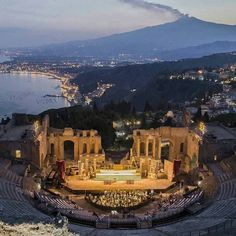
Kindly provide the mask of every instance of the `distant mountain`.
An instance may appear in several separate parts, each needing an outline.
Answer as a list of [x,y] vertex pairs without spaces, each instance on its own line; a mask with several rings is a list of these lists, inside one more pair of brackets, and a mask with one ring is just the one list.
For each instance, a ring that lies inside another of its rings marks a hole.
[[[76,41],[39,48],[36,52],[42,54],[49,55],[76,56],[110,57],[117,57],[123,55],[135,58],[142,57],[160,57],[165,59],[165,57],[174,58],[179,57],[181,58],[187,56],[191,57],[196,55],[197,48],[192,48],[195,47],[201,46],[201,52],[199,56],[205,55],[209,53],[205,45],[221,41],[225,43],[221,47],[221,51],[227,51],[231,42],[236,42],[236,26],[212,23],[203,21],[193,17],[184,16],[175,22],[165,24],[156,26],[148,27],[130,32],[118,34],[107,37],[84,41]],[[219,52],[216,44],[212,48],[211,53]],[[184,52],[186,50],[193,50],[193,56],[190,52],[188,56],[188,54]],[[180,52],[182,50],[183,57]]]
[[137,65],[133,65],[111,68],[95,69],[91,71],[79,74],[73,81],[79,85],[82,93],[89,93],[96,89],[98,82],[109,83],[114,85],[111,89],[107,90],[103,97],[97,100],[98,105],[104,105],[110,102],[111,100],[116,101],[125,100],[130,101],[135,105],[137,109],[142,109],[146,100],[156,108],[161,103],[171,101],[178,102],[182,102],[186,100],[191,99],[200,94],[210,90],[218,90],[219,88],[214,82],[213,84],[206,82],[198,81],[178,80],[180,81],[169,80],[170,75],[184,72],[183,71],[222,67],[225,65],[236,63],[236,53],[225,53],[223,54],[216,54],[195,59],[187,59],[176,61]]
[[164,60],[178,60],[184,58],[198,58],[202,56],[213,55],[211,54],[220,53],[232,52],[236,51],[236,40],[235,42],[227,41],[219,41],[214,43],[204,44],[199,46],[183,48],[171,51],[166,51],[159,54],[160,57]]

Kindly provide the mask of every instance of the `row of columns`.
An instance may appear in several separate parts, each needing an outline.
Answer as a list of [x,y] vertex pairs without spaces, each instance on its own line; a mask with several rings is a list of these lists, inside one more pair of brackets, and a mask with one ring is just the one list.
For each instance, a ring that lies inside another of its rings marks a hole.
[[[54,142],[54,154],[56,155],[57,159],[62,160],[64,159],[64,144],[66,141],[70,141],[74,143],[74,160],[78,161],[81,154],[82,155],[89,155],[94,153],[95,154],[99,154],[99,153],[101,149],[100,144],[95,142],[95,143],[90,145],[90,143],[81,142],[77,141],[67,140],[59,140],[61,141]],[[84,143],[86,146],[86,152],[84,152]],[[90,152],[94,150],[94,152],[92,153]],[[94,145],[94,147],[91,146]]]
[[[139,157],[144,154],[141,153],[141,144],[144,143],[145,145],[144,156],[149,157],[147,156],[152,156],[153,159],[160,159],[161,155],[161,139],[159,138],[148,139],[147,137],[144,142],[139,138],[138,137],[136,144],[136,152],[138,157]],[[149,155],[149,145],[151,142],[152,146],[151,155]]]

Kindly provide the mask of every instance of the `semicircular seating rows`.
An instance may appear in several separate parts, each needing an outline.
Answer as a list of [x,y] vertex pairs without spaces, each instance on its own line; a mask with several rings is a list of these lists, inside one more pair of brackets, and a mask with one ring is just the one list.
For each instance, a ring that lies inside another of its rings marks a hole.
[[[208,165],[219,181],[219,189],[215,201],[207,208],[198,214],[187,218],[178,222],[157,227],[156,230],[164,235],[188,235],[190,231],[192,235],[198,235],[199,231],[203,231],[208,229],[209,227],[216,226],[224,222],[233,217],[236,217],[236,180],[229,165],[223,164],[216,163]],[[120,227],[125,224],[131,228],[141,228],[145,223],[149,224],[151,220],[160,220],[164,219],[172,214],[176,214],[179,210],[184,208],[199,200],[202,194],[201,192],[197,192],[185,198],[177,200],[175,202],[164,207],[168,209],[164,211],[157,211],[154,208],[152,212],[157,214],[142,216],[138,215],[132,218],[122,219],[112,219],[104,215],[99,216],[99,218],[91,212],[81,208],[72,202],[48,195],[40,194],[35,194],[37,201],[42,203],[46,203],[72,220],[72,222],[79,222],[94,226],[98,226],[100,224],[104,224],[112,228]],[[20,221],[28,221],[33,219],[35,221],[50,221],[50,217],[49,217],[34,207],[25,196],[22,186],[23,178],[14,173],[9,169],[10,165],[9,162],[0,160],[0,166],[1,170],[5,170],[0,174],[0,210],[1,220],[10,221],[14,219]]]
[[158,230],[164,234],[173,235],[199,235],[200,230],[202,235],[207,235],[208,229],[212,227],[217,226],[232,219],[236,219],[236,179],[233,174],[230,165],[226,165],[224,161],[220,163],[209,164],[209,167],[213,173],[217,178],[219,183],[219,187],[215,201],[208,207],[200,213],[196,215],[176,223],[164,226],[158,227]]
[[173,202],[168,202],[159,209],[155,209],[147,215],[145,214],[137,214],[130,216],[127,218],[122,218],[112,217],[108,215],[101,215],[99,216],[80,207],[76,204],[68,200],[64,200],[59,197],[47,194],[35,193],[35,198],[37,201],[37,206],[43,210],[51,209],[48,211],[55,214],[58,212],[67,217],[74,222],[88,225],[96,227],[100,227],[100,225],[105,225],[106,228],[147,228],[164,220],[170,218],[174,217],[183,212],[188,207],[197,202],[201,199],[203,195],[202,191],[197,190],[182,198],[174,200]]
[[42,213],[32,206],[32,205],[27,198],[22,187],[23,182],[23,178],[10,170],[11,162],[8,160],[0,159],[0,166],[1,170],[0,175],[0,210],[1,220],[6,223],[19,222],[39,222],[44,221],[42,222],[50,221],[50,218]]

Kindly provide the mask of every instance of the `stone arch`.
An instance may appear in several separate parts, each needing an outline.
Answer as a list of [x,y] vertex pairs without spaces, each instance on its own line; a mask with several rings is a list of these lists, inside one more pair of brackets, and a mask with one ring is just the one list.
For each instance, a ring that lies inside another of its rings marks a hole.
[[53,157],[55,154],[55,147],[54,143],[51,143],[50,148],[50,155]]
[[149,142],[148,145],[148,154],[149,156],[153,155],[153,142]]
[[75,146],[74,142],[70,140],[66,140],[65,142],[64,140],[64,159],[67,160],[72,160],[70,161],[74,160],[75,153],[74,152],[74,146]]
[[181,143],[180,146],[180,153],[183,153],[184,151],[184,143]]
[[82,151],[83,149],[83,154],[87,154],[87,143],[83,143],[83,148]]
[[145,142],[141,142],[140,145],[140,153],[141,157],[143,155],[145,155]]
[[162,139],[161,150],[161,159],[163,163],[164,161],[165,160],[169,160],[171,153],[171,149],[173,146],[173,144],[171,140],[167,139],[163,140]]
[[90,153],[93,154],[95,153],[95,143],[92,143],[90,149]]

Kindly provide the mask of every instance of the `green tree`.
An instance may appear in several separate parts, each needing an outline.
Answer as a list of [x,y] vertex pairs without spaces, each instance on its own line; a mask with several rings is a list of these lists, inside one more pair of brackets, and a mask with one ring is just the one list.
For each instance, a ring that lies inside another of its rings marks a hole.
[[203,115],[203,120],[206,124],[207,123],[211,120],[210,119],[208,112],[205,112],[204,117]]
[[98,112],[98,108],[96,102],[97,101],[94,101],[93,106],[93,111]]
[[194,114],[194,118],[193,118],[195,122],[198,122],[202,121],[202,111],[201,106],[200,106],[197,111],[195,115]]
[[148,127],[146,120],[146,117],[144,113],[142,116],[141,123],[141,127],[139,128],[143,129],[147,129]]

